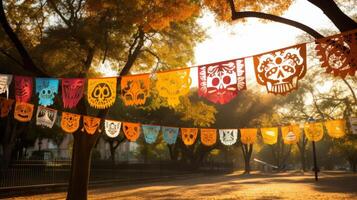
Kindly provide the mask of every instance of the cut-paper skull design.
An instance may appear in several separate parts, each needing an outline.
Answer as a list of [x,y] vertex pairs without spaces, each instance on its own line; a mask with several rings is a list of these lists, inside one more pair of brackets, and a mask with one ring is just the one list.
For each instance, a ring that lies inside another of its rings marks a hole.
[[31,100],[33,87],[33,79],[32,77],[20,76],[15,76],[14,80],[15,82],[15,93],[16,101],[20,102],[24,102],[27,103]]
[[336,76],[341,76],[339,77],[345,78],[347,74],[352,76],[356,73],[357,67],[357,29],[347,34],[341,34],[331,37],[320,39],[316,41],[316,52],[321,62],[321,66],[326,69],[326,73],[332,73]]
[[116,94],[117,78],[102,78],[98,79],[88,79],[88,99],[89,105],[95,108],[100,109],[104,109],[108,108],[114,104],[116,98]]
[[85,131],[90,135],[91,135],[95,134],[97,130],[100,125],[101,119],[99,118],[87,116],[83,116],[83,120],[84,126]]
[[325,122],[325,126],[327,130],[328,135],[333,138],[340,138],[344,136],[345,134],[346,125],[346,121],[341,119],[337,120],[333,120],[327,121]]
[[81,115],[66,112],[62,112],[61,123],[61,127],[65,132],[69,133],[73,133],[78,130],[78,129],[80,125],[80,121]]
[[237,95],[238,91],[246,89],[245,70],[244,59],[239,59],[237,60],[233,60],[210,64],[198,68],[199,91],[198,89],[199,96],[205,97],[205,98],[214,103],[224,104],[229,102]]
[[196,128],[181,128],[181,137],[184,144],[189,146],[190,145],[194,144],[194,143],[196,140],[198,133],[198,129]]
[[166,98],[167,102],[170,107],[175,107],[180,104],[180,97],[185,95],[188,94],[190,88],[191,82],[190,73],[190,69],[186,69],[182,70],[167,72],[162,72],[155,74],[157,75],[156,88],[160,96]]
[[58,94],[59,79],[49,78],[36,78],[36,92],[38,95],[39,100],[39,104],[43,106],[49,106],[54,104],[54,99],[56,94]]
[[48,108],[41,106],[40,105],[37,109],[36,120],[36,125],[40,126],[49,127],[47,128],[52,128],[56,120],[57,116],[57,110]]
[[163,126],[162,128],[163,138],[166,143],[170,145],[173,144],[175,144],[178,136],[179,130],[179,128],[175,127],[167,127]]
[[211,146],[215,144],[217,139],[217,134],[216,129],[200,129],[201,134],[200,135],[201,143],[206,146]]
[[15,107],[14,114],[14,118],[21,122],[27,122],[31,121],[33,115],[34,105],[32,104],[21,102],[16,102]]
[[110,120],[105,120],[105,132],[108,137],[113,138],[117,137],[120,133],[121,127],[121,123],[120,121]]
[[287,126],[281,127],[281,128],[284,144],[297,144],[295,143],[299,142],[300,136],[300,129],[298,125],[289,125],[291,126]]
[[145,104],[146,100],[149,95],[149,91],[150,83],[149,75],[136,75],[132,76],[123,76],[121,80],[121,94],[123,101],[126,106],[137,105],[141,105]]
[[6,93],[7,95],[7,99],[9,95],[9,87],[11,83],[12,79],[12,75],[4,74],[0,74],[0,94]]
[[142,125],[142,128],[144,136],[146,143],[151,144],[155,143],[156,140],[160,131],[161,126],[149,125]]
[[220,139],[221,143],[228,146],[235,144],[237,140],[238,136],[238,130],[236,129],[220,129],[219,131]]
[[272,145],[276,143],[277,143],[278,133],[278,129],[277,127],[274,127],[270,128],[261,128],[261,132],[263,140],[264,143],[267,144]]
[[317,123],[306,123],[304,126],[304,132],[308,140],[311,141],[317,142],[321,140],[323,137],[323,124],[319,122]]
[[123,131],[126,137],[129,141],[134,142],[139,138],[140,132],[140,123],[135,123],[123,122]]
[[302,44],[280,50],[277,50],[272,52],[260,55],[254,56],[254,65],[257,82],[262,85],[266,86],[268,93],[280,94],[284,95],[293,90],[297,89],[298,85],[298,80],[303,78],[307,70],[306,65],[306,44]]
[[12,99],[8,99],[1,97],[0,98],[0,111],[1,109],[0,116],[2,118],[7,117],[12,108],[12,106],[14,102],[14,100]]
[[85,79],[81,78],[64,78],[66,79],[62,79],[62,93],[63,107],[66,108],[74,108],[78,103],[79,102],[83,95],[84,89]]
[[257,129],[253,128],[243,128],[245,129],[240,129],[240,135],[242,144],[254,144],[256,140],[257,134]]

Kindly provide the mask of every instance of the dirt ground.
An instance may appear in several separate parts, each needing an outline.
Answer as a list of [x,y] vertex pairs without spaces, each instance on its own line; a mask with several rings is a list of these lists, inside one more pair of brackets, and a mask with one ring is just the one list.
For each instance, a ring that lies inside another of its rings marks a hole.
[[[333,172],[327,172],[321,173],[319,181],[315,183],[313,175],[309,173],[302,174],[298,173],[262,174],[244,175],[240,175],[239,172],[226,175],[199,175],[184,179],[127,186],[115,186],[106,188],[94,189],[89,191],[89,199],[101,200],[118,199],[134,199],[138,200],[145,199],[215,199],[275,199],[332,199],[336,200],[345,199],[357,199],[357,174]],[[48,194],[24,197],[11,198],[14,199],[50,199],[52,200],[65,198],[65,193],[54,193]]]

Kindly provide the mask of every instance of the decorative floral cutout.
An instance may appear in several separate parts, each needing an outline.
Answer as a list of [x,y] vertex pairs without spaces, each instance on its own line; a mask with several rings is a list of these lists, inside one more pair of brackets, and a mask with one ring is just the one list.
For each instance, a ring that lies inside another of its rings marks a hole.
[[27,103],[31,100],[33,87],[33,79],[32,77],[22,76],[15,76],[14,80],[15,82],[15,95],[16,101],[20,102],[24,102]]
[[287,126],[281,127],[281,128],[284,144],[296,144],[300,139],[300,129],[298,125],[289,125],[291,126]]
[[246,128],[244,129],[240,129],[240,133],[241,139],[240,137],[242,144],[254,144],[256,141],[257,133],[257,129],[253,128]]
[[149,75],[135,75],[133,76],[123,76],[121,80],[121,94],[123,101],[126,106],[137,105],[141,105],[145,104],[146,100],[149,95],[150,83]]
[[220,129],[219,131],[220,139],[221,143],[228,146],[235,144],[237,140],[238,136],[238,130],[236,129]]
[[163,72],[157,73],[157,77],[156,88],[158,91],[159,95],[167,99],[168,105],[172,107],[176,107],[180,102],[180,97],[185,95],[189,93],[189,91],[191,83],[190,73],[190,69],[185,69],[183,70],[167,72]]
[[72,108],[76,107],[76,106],[82,97],[83,96],[85,80],[84,78],[64,78],[66,79],[62,79],[62,93],[63,107],[66,108]]
[[142,125],[142,127],[146,143],[151,144],[155,143],[156,140],[158,135],[161,128],[160,126],[148,125]]
[[80,121],[81,115],[66,112],[62,112],[61,123],[61,127],[65,132],[69,133],[73,133],[78,130],[78,129],[80,125]]
[[121,122],[120,121],[110,120],[105,120],[105,131],[107,136],[111,138],[113,138],[117,137],[120,133],[121,126]]
[[14,114],[14,118],[21,122],[27,122],[31,121],[33,115],[34,105],[32,104],[20,102],[16,102],[15,107]]
[[90,105],[90,106],[94,107],[98,109],[104,109],[108,108],[114,104],[116,96],[116,92],[117,80],[116,78],[102,78],[98,79],[88,79],[88,101]]
[[84,128],[87,133],[91,135],[95,134],[95,133],[100,125],[100,123],[101,119],[99,118],[87,116],[83,116],[83,118]]
[[8,99],[1,97],[0,98],[0,111],[1,109],[0,116],[2,118],[7,117],[12,108],[12,106],[14,102],[14,100],[12,99]]
[[180,128],[174,127],[167,127],[163,126],[162,129],[163,134],[163,138],[166,143],[171,145],[176,143],[177,137],[178,137],[179,129]]
[[327,130],[328,135],[333,138],[340,138],[344,136],[345,134],[346,125],[346,121],[341,119],[339,120],[333,120],[325,122],[325,126]]
[[272,127],[274,128],[261,128],[261,133],[263,138],[263,142],[266,144],[272,145],[276,143],[277,143],[278,133],[278,128],[276,127]]
[[217,139],[217,133],[216,129],[201,129],[201,136],[200,134],[201,142],[202,144],[207,146],[211,146],[215,144]]
[[198,132],[198,129],[196,128],[181,128],[181,137],[184,144],[189,146],[190,145],[194,144],[194,143],[196,140]]
[[307,138],[310,141],[318,142],[319,141],[323,138],[323,124],[321,123],[306,123],[304,126],[304,131]]
[[12,79],[12,75],[4,74],[0,74],[0,94],[6,93],[8,99],[9,93],[9,87],[11,83]]
[[242,90],[246,88],[245,67],[243,59],[236,59],[238,60],[233,60],[216,63],[199,67],[198,70],[199,89],[198,92],[199,96],[205,97],[205,98],[214,103],[224,104],[229,102],[237,95],[238,91]]
[[123,131],[126,137],[129,141],[134,142],[139,138],[140,132],[140,123],[135,123],[123,122]]
[[57,110],[48,108],[41,106],[40,105],[37,109],[36,120],[36,125],[40,126],[49,127],[47,128],[52,128],[56,120],[57,116]]
[[284,95],[298,88],[298,80],[303,78],[307,70],[306,65],[306,44],[302,44],[287,48],[260,55],[254,56],[254,65],[257,82],[262,85],[266,86],[268,93],[280,94]]
[[59,80],[51,78],[36,78],[36,93],[38,94],[39,100],[39,104],[43,106],[48,106],[53,105],[54,101],[55,95],[58,94],[58,90]]

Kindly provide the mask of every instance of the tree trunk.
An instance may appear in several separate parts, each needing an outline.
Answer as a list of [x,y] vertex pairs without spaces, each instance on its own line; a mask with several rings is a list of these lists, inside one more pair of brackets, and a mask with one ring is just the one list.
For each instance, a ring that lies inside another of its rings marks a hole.
[[249,147],[248,144],[242,144],[242,150],[244,158],[244,163],[245,165],[244,170],[244,174],[250,174],[251,170],[250,162],[253,149],[253,144],[249,144]]
[[116,150],[114,146],[114,141],[110,141],[112,142],[109,142],[110,148],[110,153],[111,163],[113,170],[115,167],[115,150]]

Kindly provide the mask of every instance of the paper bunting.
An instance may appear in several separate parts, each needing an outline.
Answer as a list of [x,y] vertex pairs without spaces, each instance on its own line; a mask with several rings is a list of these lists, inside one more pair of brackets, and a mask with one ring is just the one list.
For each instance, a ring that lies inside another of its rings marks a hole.
[[88,79],[88,101],[89,105],[95,108],[100,109],[104,109],[108,108],[114,104],[116,98],[116,94],[117,78],[100,78],[96,79]]
[[129,141],[134,142],[139,138],[140,132],[140,123],[135,123],[123,122],[123,131],[126,137]]
[[200,137],[201,141],[202,144],[206,146],[211,146],[215,144],[217,139],[217,134],[216,129],[200,129],[201,133]]
[[108,137],[113,138],[117,137],[120,133],[121,126],[121,122],[120,121],[110,120],[105,120],[105,132]]
[[274,127],[272,128],[261,128],[261,133],[263,138],[263,142],[266,144],[272,145],[276,143],[277,143],[278,133],[278,128]]
[[121,94],[123,101],[126,106],[137,105],[141,105],[145,104],[146,100],[149,95],[150,84],[150,80],[149,75],[136,75],[132,76],[123,76],[121,80]]
[[14,114],[14,118],[21,122],[27,122],[31,121],[33,115],[34,105],[32,104],[20,102],[16,102],[15,107]]
[[344,136],[345,134],[346,125],[346,121],[341,119],[339,120],[332,120],[325,122],[325,126],[327,130],[328,135],[333,138],[340,138]]
[[49,127],[47,128],[52,128],[56,120],[57,116],[57,110],[49,108],[43,107],[44,106],[40,106],[37,108],[36,121],[36,125],[40,126]]
[[15,82],[15,95],[16,101],[20,102],[24,102],[27,103],[31,100],[33,87],[33,79],[32,77],[20,76],[15,76],[14,80]]
[[300,139],[300,127],[297,125],[291,125],[282,127],[281,128],[283,138],[284,144],[296,144]]
[[142,125],[142,128],[146,143],[151,144],[155,143],[156,140],[159,133],[161,127],[160,126],[148,125]]
[[319,141],[323,138],[323,124],[321,123],[306,123],[304,126],[304,131],[307,138],[310,141],[318,142]]
[[220,129],[219,131],[220,139],[221,143],[228,146],[232,145],[236,143],[238,137],[238,133],[237,129]]
[[176,107],[180,102],[180,97],[185,95],[189,93],[191,82],[190,73],[190,69],[185,69],[183,70],[167,72],[163,72],[157,73],[157,77],[156,88],[160,96],[166,98],[169,106],[174,107]]
[[349,119],[352,132],[352,134],[356,134],[357,136],[357,117],[350,117],[350,119]]
[[167,127],[163,126],[162,128],[163,138],[166,143],[172,145],[170,144],[175,144],[176,142],[179,131],[179,128],[173,127]]
[[73,133],[78,130],[78,129],[80,125],[80,121],[81,115],[66,112],[62,112],[61,123],[61,127],[65,132],[69,133]]
[[198,129],[196,128],[181,128],[181,137],[184,144],[188,146],[194,144],[194,143],[196,140],[198,133]]
[[53,105],[54,101],[55,95],[58,94],[58,90],[59,80],[51,78],[36,78],[36,92],[38,95],[39,100],[39,104],[43,106],[48,106]]
[[246,128],[244,129],[240,129],[241,140],[242,144],[254,144],[256,142],[257,132],[258,130],[254,128]]
[[326,73],[332,73],[336,76],[341,76],[339,77],[345,78],[347,74],[354,76],[357,69],[357,29],[352,32],[348,34],[341,34],[330,37],[317,40],[316,43],[317,44],[315,48],[318,56],[321,62],[321,66],[326,69]]
[[84,78],[64,78],[66,79],[62,79],[62,93],[63,107],[66,108],[72,108],[76,107],[76,106],[82,97],[83,96],[85,80]]
[[214,103],[225,104],[232,100],[237,94],[241,90],[246,89],[245,69],[244,60],[239,58],[238,60],[234,60],[211,64],[202,66],[198,68],[198,82],[199,86],[198,95],[204,97]]
[[266,86],[268,93],[280,94],[284,95],[293,90],[298,89],[298,80],[303,78],[307,70],[306,65],[306,44],[302,44],[280,50],[272,51],[272,52],[259,55],[253,57],[254,61],[254,65],[257,82],[262,85]]
[[2,118],[7,117],[12,108],[12,106],[14,102],[14,100],[12,99],[8,99],[1,97],[0,98],[0,111],[1,109],[0,116]]
[[12,75],[4,74],[0,74],[0,94],[6,93],[8,99],[9,93],[9,87],[11,83],[12,79]]
[[87,116],[83,116],[83,118],[84,128],[87,133],[91,135],[95,134],[95,133],[100,125],[100,123],[101,119],[99,118]]

